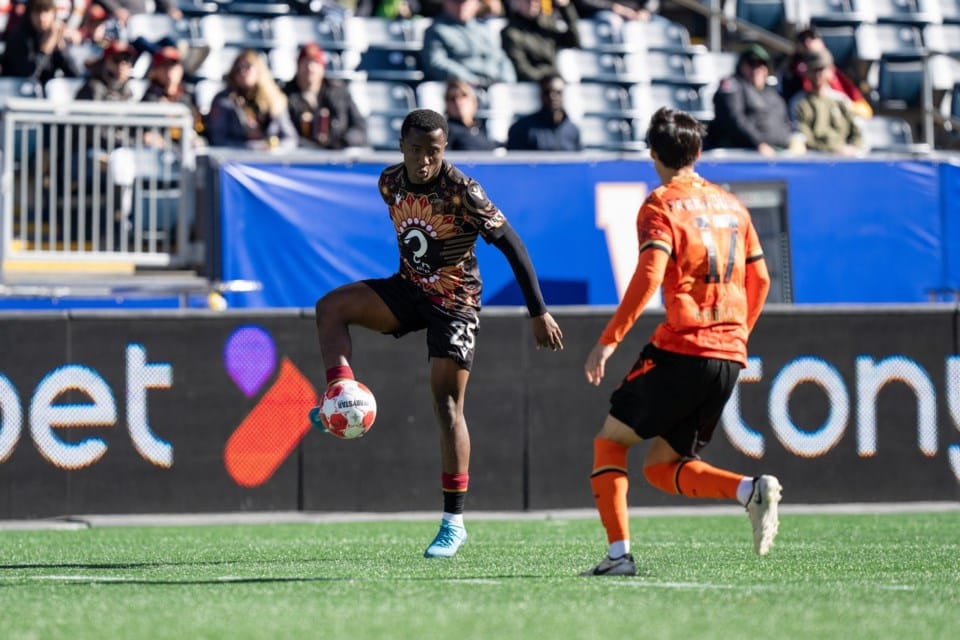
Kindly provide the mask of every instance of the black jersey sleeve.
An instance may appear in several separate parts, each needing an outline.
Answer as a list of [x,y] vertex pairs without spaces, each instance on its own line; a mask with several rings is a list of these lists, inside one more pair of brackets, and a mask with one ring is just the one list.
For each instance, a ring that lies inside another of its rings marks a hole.
[[510,264],[522,293],[529,313],[531,317],[543,315],[547,310],[533,266],[526,248],[519,236],[508,222],[504,221],[498,230],[499,234],[492,242],[504,255]]

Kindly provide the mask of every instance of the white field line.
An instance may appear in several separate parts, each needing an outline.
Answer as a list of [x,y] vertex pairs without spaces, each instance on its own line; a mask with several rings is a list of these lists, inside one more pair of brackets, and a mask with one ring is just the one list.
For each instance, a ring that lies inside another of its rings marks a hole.
[[[0,520],[0,530],[72,529],[92,527],[269,524],[439,520],[438,511],[372,512],[310,512],[266,511],[252,512],[186,514],[97,514],[27,520]],[[780,515],[819,514],[872,514],[949,512],[960,511],[960,502],[859,503],[822,504],[780,504]],[[599,517],[594,509],[566,509],[562,510],[512,511],[469,511],[466,517],[472,521],[495,520],[535,520],[558,521]],[[743,515],[744,508],[736,505],[718,505],[701,503],[692,506],[638,507],[630,509],[630,516],[637,517]]]

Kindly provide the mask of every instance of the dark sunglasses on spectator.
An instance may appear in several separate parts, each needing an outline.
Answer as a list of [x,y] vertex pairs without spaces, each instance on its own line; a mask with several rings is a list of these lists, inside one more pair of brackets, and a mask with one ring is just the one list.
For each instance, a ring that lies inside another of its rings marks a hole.
[[109,58],[118,64],[126,63],[131,65],[133,61],[133,57],[125,54],[116,55]]

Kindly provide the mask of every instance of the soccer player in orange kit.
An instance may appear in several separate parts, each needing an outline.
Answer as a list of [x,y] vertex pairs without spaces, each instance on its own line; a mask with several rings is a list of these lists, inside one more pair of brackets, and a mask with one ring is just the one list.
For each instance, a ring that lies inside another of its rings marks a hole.
[[605,559],[581,575],[637,575],[630,545],[627,498],[627,449],[643,440],[652,440],[644,460],[644,475],[651,485],[667,493],[702,498],[735,499],[746,506],[753,527],[754,547],[759,556],[767,554],[778,531],[777,507],[781,497],[781,483],[772,475],[749,477],[709,465],[697,455],[710,440],[747,357],[747,338],[759,316],[771,283],[762,250],[748,211],[732,194],[698,176],[695,170],[705,132],[703,124],[684,112],[661,107],[652,117],[647,136],[651,157],[662,184],[649,195],[638,213],[639,257],[637,267],[621,303],[585,362],[586,381],[599,386],[608,360],[661,284],[666,317],[612,396],[610,412],[594,441],[594,459],[591,486],[609,545]]

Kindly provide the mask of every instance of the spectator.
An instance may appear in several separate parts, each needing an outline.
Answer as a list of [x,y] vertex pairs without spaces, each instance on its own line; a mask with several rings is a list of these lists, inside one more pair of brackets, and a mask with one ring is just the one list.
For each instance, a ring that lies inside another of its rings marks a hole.
[[475,86],[485,87],[496,82],[516,82],[516,73],[512,64],[492,31],[476,18],[481,0],[443,0],[443,13],[435,18],[431,25],[425,30],[421,64],[426,80],[446,81],[451,78],[460,78]]
[[447,81],[445,93],[446,114],[448,125],[447,149],[453,151],[490,151],[496,149],[499,145],[487,136],[484,123],[476,119],[478,104],[477,96],[472,86],[463,80],[455,79]]
[[[71,44],[77,44],[82,41],[78,29],[88,8],[89,0],[54,0],[57,18],[62,21],[65,26],[63,36],[66,41]],[[30,0],[14,0],[9,7],[9,11],[4,31],[4,39],[18,27],[29,12]]]
[[501,41],[506,54],[513,63],[519,81],[539,81],[545,76],[557,73],[557,51],[561,48],[576,48],[581,45],[577,24],[579,17],[571,0],[555,0],[551,14],[545,14],[542,10],[541,0],[510,0],[511,11],[507,24],[501,32]]
[[540,82],[542,108],[538,111],[520,118],[508,129],[507,150],[566,151],[582,151],[582,145],[578,126],[572,122],[563,107],[563,95],[565,83],[557,73],[544,77]]
[[238,55],[225,78],[226,88],[214,97],[206,124],[207,137],[212,146],[240,147],[259,150],[296,148],[298,141],[298,135],[287,108],[287,99],[274,80],[262,55],[254,49],[245,49]]
[[807,149],[847,156],[862,155],[864,143],[862,133],[856,121],[856,116],[847,97],[833,89],[831,82],[834,71],[833,59],[828,49],[810,51],[804,59],[805,72],[811,88],[798,94],[791,106],[799,130],[804,136]]
[[[785,60],[781,73],[781,93],[788,104],[800,91],[810,91],[811,87],[809,78],[805,68],[805,58],[810,52],[829,51],[824,42],[817,32],[811,28],[798,33],[794,52]],[[870,118],[873,114],[873,109],[854,82],[841,70],[834,65],[830,85],[837,91],[844,95],[850,100],[854,113],[861,118]]]
[[7,34],[6,43],[0,63],[3,75],[33,79],[39,91],[47,81],[59,74],[68,77],[77,77],[83,74],[67,51],[70,45],[64,37],[66,29],[65,23],[59,18],[54,0],[29,0],[27,7],[27,19],[21,20],[14,30]]
[[126,27],[130,17],[137,14],[148,13],[149,4],[155,4],[157,13],[165,13],[178,20],[184,16],[178,7],[176,0],[154,0],[154,3],[149,3],[145,0],[93,0],[95,4],[102,6],[110,16],[116,19],[122,27]]
[[286,84],[284,91],[287,96],[290,116],[300,135],[301,143],[327,149],[341,149],[348,147],[365,146],[367,142],[367,125],[347,87],[342,81],[325,79],[326,53],[317,43],[304,44],[299,53],[295,77]]
[[713,98],[715,116],[709,127],[707,139],[711,148],[730,148],[753,149],[766,156],[773,156],[780,150],[802,152],[802,137],[794,135],[784,99],[776,89],[768,83],[771,59],[767,51],[757,44],[751,44],[739,55],[736,74],[723,80]]
[[102,46],[109,42],[110,38],[108,36],[109,16],[104,8],[96,4],[92,4],[83,16],[78,28],[78,39],[82,42],[90,42]]
[[639,20],[650,21],[659,9],[659,0],[575,0],[579,15],[585,18],[595,18],[602,13],[609,14],[625,21]]
[[[153,54],[150,68],[147,75],[149,85],[142,99],[143,102],[155,102],[181,104],[187,107],[193,115],[195,133],[200,134],[203,130],[202,118],[194,96],[184,84],[184,68],[179,50],[175,47],[169,46],[160,49]],[[146,140],[151,146],[160,147],[166,146],[166,141],[155,132],[148,132]],[[182,133],[176,129],[171,129],[171,139],[178,142]]]
[[116,102],[123,102],[133,100],[133,95],[129,85],[135,53],[135,49],[125,41],[118,40],[109,43],[103,51],[101,57],[90,64],[90,74],[87,80],[80,88],[75,97],[79,100],[86,100]]

